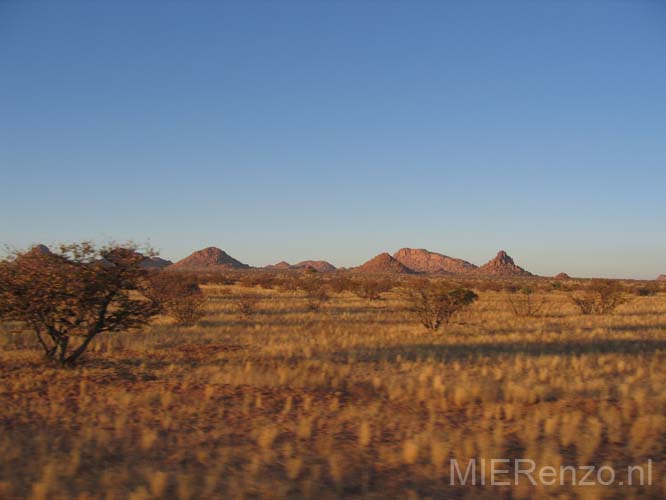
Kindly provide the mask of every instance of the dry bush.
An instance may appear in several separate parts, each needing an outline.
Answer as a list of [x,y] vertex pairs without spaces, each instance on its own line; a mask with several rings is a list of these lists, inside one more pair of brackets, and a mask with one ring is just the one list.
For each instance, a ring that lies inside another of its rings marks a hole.
[[390,278],[376,279],[372,279],[368,278],[355,283],[354,289],[354,293],[361,298],[372,301],[381,299],[381,294],[391,291],[394,288],[395,284]]
[[247,288],[253,288],[257,286],[256,277],[249,273],[245,273],[238,279],[237,283],[241,286]]
[[156,272],[150,276],[147,293],[153,301],[159,304],[164,312],[175,320],[179,325],[193,325],[203,317],[206,298],[193,275],[163,272]]
[[624,289],[622,285],[619,281],[609,280],[592,280],[583,290],[578,292],[571,296],[571,300],[579,309],[582,314],[588,315],[592,314],[603,315],[612,313],[617,307],[626,302],[624,295]]
[[443,323],[448,323],[451,317],[477,300],[478,296],[471,290],[444,282],[432,282],[425,280],[414,283],[405,293],[408,304],[408,310],[416,316],[427,329],[437,331]]
[[255,294],[247,294],[238,297],[233,301],[233,305],[236,312],[241,319],[248,319],[256,313],[261,297]]
[[254,277],[254,281],[255,285],[268,290],[275,288],[278,283],[278,281],[275,274],[271,273],[260,273]]
[[301,280],[300,287],[306,294],[308,311],[319,312],[324,303],[330,300],[330,297],[328,292],[329,288],[321,279],[313,278]]
[[537,316],[543,309],[547,301],[546,295],[535,293],[534,289],[528,286],[524,286],[514,294],[509,294],[508,299],[511,309],[515,316],[530,317]]
[[495,292],[499,292],[503,290],[503,284],[499,281],[487,279],[482,279],[484,280],[479,280],[473,288],[481,292],[491,291]]
[[288,274],[281,277],[279,284],[279,290],[286,292],[293,292],[298,290],[300,286],[300,280],[297,276]]
[[208,284],[231,285],[235,283],[234,279],[217,271],[171,271],[168,267],[165,271],[186,275],[191,280],[201,285],[204,284]]
[[[24,322],[31,327],[48,358],[57,361],[62,365],[73,365],[96,336],[105,332],[115,332],[142,326],[159,311],[159,305],[135,293],[145,288],[145,282],[148,272],[140,266],[145,257],[136,251],[136,247],[111,245],[99,248],[88,242],[77,244],[63,245],[57,253],[41,250],[36,247],[29,251],[19,253],[0,264],[0,319]],[[76,345],[72,345],[76,338],[82,339]]]
[[341,275],[333,276],[329,281],[329,285],[331,289],[334,293],[339,294],[343,293],[347,291],[353,291],[355,284],[353,280],[347,276]]
[[649,297],[654,296],[660,292],[660,288],[657,283],[647,283],[636,286],[638,287],[633,288],[633,293],[640,297]]
[[552,291],[569,292],[567,293],[578,291],[582,288],[579,283],[573,280],[568,280],[566,281],[549,281],[549,287],[544,291],[548,292]]

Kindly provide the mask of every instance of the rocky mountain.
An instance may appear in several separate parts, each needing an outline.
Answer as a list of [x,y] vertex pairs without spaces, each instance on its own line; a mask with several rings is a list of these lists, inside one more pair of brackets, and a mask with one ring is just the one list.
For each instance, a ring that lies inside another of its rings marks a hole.
[[162,269],[173,264],[172,261],[155,256],[147,257],[141,262],[140,266],[147,269]]
[[477,269],[478,274],[490,276],[532,276],[532,274],[520,267],[516,265],[514,261],[505,251],[501,250],[495,258]]
[[36,254],[47,254],[52,253],[51,251],[46,245],[42,244],[36,244],[31,247],[30,252]]
[[246,269],[251,267],[235,259],[219,248],[213,247],[209,247],[193,253],[189,256],[181,260],[170,266],[170,269],[179,270],[204,270],[227,269]]
[[331,272],[336,271],[336,267],[326,261],[307,260],[298,263],[292,266],[292,268],[299,269],[310,268],[314,269],[319,272]]
[[663,275],[658,276],[656,280],[659,281],[665,281],[666,283],[666,275],[662,274]]
[[286,270],[291,269],[292,265],[285,261],[282,261],[275,264],[264,266],[264,269],[277,270]]
[[410,274],[415,272],[387,253],[381,253],[357,268],[354,268],[354,271],[366,273],[393,273]]
[[277,270],[303,270],[310,269],[319,272],[331,272],[336,271],[336,267],[326,261],[318,260],[320,261],[310,260],[306,260],[292,265],[285,261],[282,261],[276,264],[265,266],[264,269]]
[[553,278],[556,280],[567,280],[571,279],[569,275],[566,273],[563,272],[558,274]]
[[463,274],[471,272],[477,269],[477,266],[461,259],[454,258],[441,254],[422,249],[401,248],[392,256],[405,266],[415,271],[429,273],[440,273]]

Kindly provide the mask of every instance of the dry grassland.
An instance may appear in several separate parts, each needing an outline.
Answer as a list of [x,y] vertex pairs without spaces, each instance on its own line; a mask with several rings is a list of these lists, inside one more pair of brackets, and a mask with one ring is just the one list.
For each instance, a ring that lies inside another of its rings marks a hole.
[[[178,328],[162,317],[144,331],[99,337],[77,369],[59,369],[46,364],[31,334],[17,331],[17,325],[4,325],[0,337],[0,499],[89,499],[112,500],[240,498],[663,498],[666,491],[666,296],[634,297],[610,316],[581,316],[563,292],[549,292],[547,308],[539,318],[514,317],[504,292],[479,292],[480,300],[439,333],[426,332],[403,308],[398,294],[391,292],[379,301],[368,302],[349,293],[334,296],[317,312],[308,312],[304,293],[254,289],[262,298],[256,314],[247,320],[238,319],[233,303],[236,295],[249,293],[247,287],[207,285],[208,313],[196,327]],[[616,469],[653,460],[653,487],[533,486],[526,482],[509,486],[450,486],[450,458],[463,462],[470,458],[532,458],[540,464],[607,464]]]

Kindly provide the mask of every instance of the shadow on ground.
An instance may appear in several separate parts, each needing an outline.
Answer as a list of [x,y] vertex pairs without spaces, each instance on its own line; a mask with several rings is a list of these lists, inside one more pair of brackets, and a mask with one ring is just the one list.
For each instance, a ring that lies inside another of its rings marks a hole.
[[353,359],[360,362],[370,362],[380,360],[385,360],[389,361],[399,359],[412,361],[423,359],[431,359],[441,361],[453,361],[487,357],[499,357],[523,355],[528,356],[567,356],[611,354],[649,355],[666,350],[666,340],[624,339],[608,339],[597,338],[587,341],[545,342],[532,342],[516,343],[508,342],[433,344],[409,344],[392,347],[378,348],[361,348],[345,351],[339,351],[334,354],[335,358],[342,360]]

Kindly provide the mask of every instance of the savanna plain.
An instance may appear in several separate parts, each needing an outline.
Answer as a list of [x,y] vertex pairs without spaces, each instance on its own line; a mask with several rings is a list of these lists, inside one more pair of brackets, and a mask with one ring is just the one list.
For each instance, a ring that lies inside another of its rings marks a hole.
[[[609,314],[582,314],[572,301],[568,282],[525,280],[537,290],[529,296],[540,303],[538,312],[515,310],[527,296],[498,278],[470,284],[479,298],[436,331],[425,329],[407,306],[400,283],[372,299],[342,289],[314,305],[304,290],[235,280],[201,285],[206,298],[204,315],[193,326],[180,326],[164,315],[139,330],[98,336],[74,369],[47,364],[33,334],[15,322],[1,325],[0,343],[0,499],[92,499],[329,498],[663,498],[666,494],[666,295],[663,288],[643,294],[625,290],[626,301]],[[464,466],[473,458],[530,458],[538,465],[608,465],[620,473],[631,465],[650,465],[653,485],[534,485],[525,480],[507,485],[462,485],[451,476],[451,459]],[[245,311],[239,304],[249,296]]]

